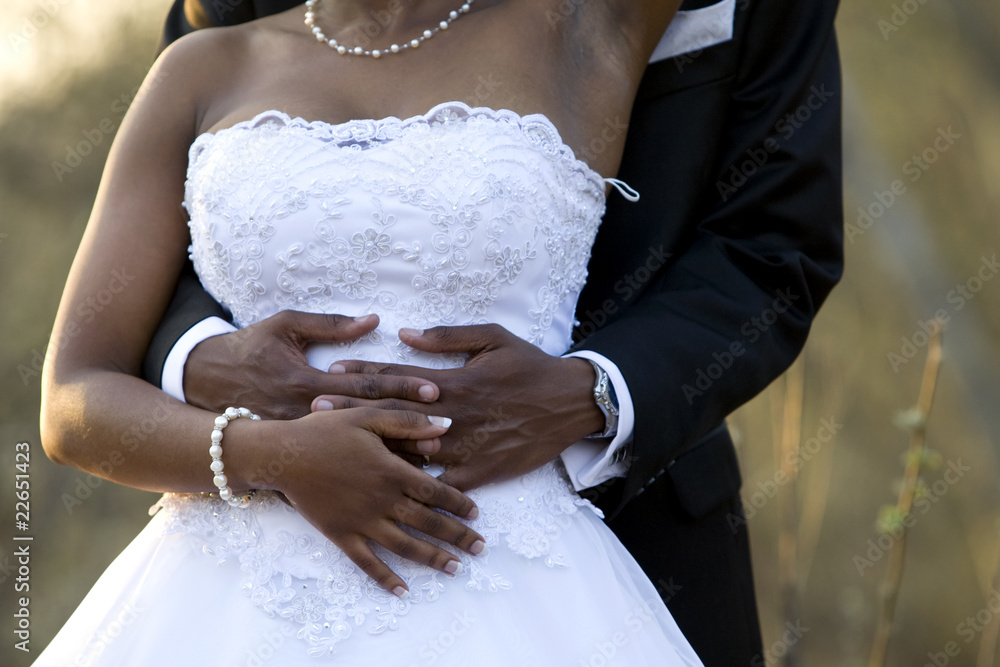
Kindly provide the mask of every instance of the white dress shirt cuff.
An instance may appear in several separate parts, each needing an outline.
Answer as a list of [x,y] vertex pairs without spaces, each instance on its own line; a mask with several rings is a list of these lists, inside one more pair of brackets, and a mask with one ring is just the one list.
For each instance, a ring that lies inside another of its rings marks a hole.
[[569,353],[563,356],[588,359],[598,364],[608,375],[614,388],[619,408],[619,419],[617,435],[610,439],[586,439],[572,445],[560,455],[575,490],[580,491],[600,484],[609,479],[626,476],[629,468],[629,462],[627,458],[623,460],[615,454],[632,440],[635,416],[632,400],[625,379],[615,364],[602,355],[587,349]]
[[191,351],[201,342],[211,337],[233,332],[237,330],[233,325],[221,318],[213,316],[200,321],[183,334],[170,351],[164,364],[161,377],[161,386],[163,391],[173,397],[186,402],[183,388],[184,368]]

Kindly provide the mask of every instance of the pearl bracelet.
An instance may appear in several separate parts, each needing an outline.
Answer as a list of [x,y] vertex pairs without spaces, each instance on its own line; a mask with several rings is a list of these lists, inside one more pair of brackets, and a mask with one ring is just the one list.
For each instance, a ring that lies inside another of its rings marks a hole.
[[260,420],[259,416],[244,408],[228,407],[224,413],[215,419],[214,428],[211,435],[212,444],[209,451],[212,458],[211,469],[214,474],[213,483],[218,489],[219,497],[234,507],[247,508],[256,491],[254,489],[242,496],[234,496],[228,485],[228,479],[224,472],[224,465],[221,459],[223,451],[221,445],[223,438],[223,431],[230,422],[241,417],[253,420]]

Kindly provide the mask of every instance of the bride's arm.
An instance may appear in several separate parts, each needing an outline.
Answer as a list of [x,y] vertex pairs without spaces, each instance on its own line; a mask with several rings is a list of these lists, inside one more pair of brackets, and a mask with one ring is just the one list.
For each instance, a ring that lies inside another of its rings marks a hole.
[[[194,440],[198,422],[207,414],[172,404],[136,377],[137,350],[148,341],[155,319],[165,307],[169,286],[175,281],[188,244],[185,214],[180,207],[187,162],[186,149],[194,138],[198,110],[191,78],[184,73],[185,56],[194,49],[180,48],[160,59],[153,67],[125,118],[112,147],[88,224],[67,280],[53,328],[43,376],[41,426],[43,444],[50,458],[98,475],[101,462],[122,446],[120,435],[158,410],[166,416],[161,425],[107,477],[124,484],[150,490],[205,491],[195,472],[196,462],[181,449]],[[233,460],[231,476],[238,475],[239,463]]]
[[[210,61],[213,35],[193,35],[165,52],[151,70],[142,91],[127,114],[111,150],[93,210],[61,300],[44,368],[41,425],[43,447],[51,459],[129,486],[156,491],[214,491],[208,448],[215,415],[174,400],[139,378],[143,354],[165,308],[186,254],[189,238],[182,202],[188,148],[194,140],[205,94],[212,84],[203,63]],[[253,488],[279,489],[312,522],[388,591],[404,585],[366,546],[371,539],[410,559],[448,572],[455,557],[427,542],[411,538],[396,525],[399,521],[472,553],[480,537],[459,522],[431,509],[436,507],[463,517],[475,512],[473,501],[389,453],[378,436],[435,442],[446,429],[415,413],[397,412],[387,416],[366,410],[308,416],[291,422],[237,420],[225,429],[224,461],[230,487],[237,491]],[[370,330],[375,323],[344,322],[344,337],[355,337]],[[156,429],[142,429],[142,439],[134,437],[136,427],[155,416]],[[279,475],[259,474],[277,459],[285,470]]]

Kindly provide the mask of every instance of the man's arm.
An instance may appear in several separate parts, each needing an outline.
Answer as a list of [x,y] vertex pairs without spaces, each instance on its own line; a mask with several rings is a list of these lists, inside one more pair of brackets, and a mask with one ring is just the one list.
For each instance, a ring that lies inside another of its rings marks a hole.
[[[181,274],[167,310],[152,339],[142,366],[143,377],[152,384],[166,388],[163,383],[163,372],[169,357],[179,339],[194,326],[208,318],[217,317],[228,322],[232,320],[225,311],[203,288],[194,271],[192,264],[188,260]],[[168,392],[176,398],[184,400],[174,392]]]
[[[576,346],[603,354],[619,367],[630,388],[636,416],[626,500],[686,449],[783,372],[801,350],[817,310],[842,273],[842,197],[839,60],[833,27],[836,2],[802,3],[757,2],[737,12],[738,20],[748,22],[741,41],[729,108],[720,111],[720,149],[704,175],[658,173],[648,167],[649,152],[706,149],[710,136],[689,146],[663,139],[655,124],[670,118],[695,124],[698,104],[687,118],[670,99],[653,99],[636,105],[620,177],[644,194],[677,187],[700,187],[693,217],[701,221],[666,249],[674,255],[663,260],[655,243],[633,255],[633,267],[650,266],[649,260],[666,264],[660,271],[621,275],[621,267],[601,266],[601,253],[614,254],[631,236],[625,227],[599,237],[581,318],[586,329],[588,313],[604,312],[610,321]],[[701,63],[696,59],[662,65],[690,68],[693,76]],[[631,214],[615,210],[613,201],[608,219],[620,221]],[[717,84],[709,82],[693,90],[690,98]],[[623,294],[635,301],[618,310]]]

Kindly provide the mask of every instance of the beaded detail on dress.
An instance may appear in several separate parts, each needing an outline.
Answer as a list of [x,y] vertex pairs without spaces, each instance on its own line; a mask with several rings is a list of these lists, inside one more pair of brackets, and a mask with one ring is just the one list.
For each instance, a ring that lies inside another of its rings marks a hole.
[[[397,329],[495,322],[553,355],[569,349],[575,308],[605,203],[603,178],[574,156],[546,117],[446,103],[411,119],[357,120],[335,125],[292,118],[275,110],[212,134],[200,135],[191,148],[184,204],[190,216],[191,256],[204,287],[233,314],[237,326],[247,326],[284,309],[352,315],[378,313],[380,328],[354,343],[313,345],[307,352],[311,364],[324,369],[334,360],[355,358],[438,367],[461,366],[462,359],[420,353],[399,342]],[[329,541],[273,494],[261,493],[248,510],[234,510],[213,496],[168,493],[158,504],[170,532],[196,536],[208,556],[240,563],[244,590],[262,611],[292,623],[313,654],[326,654],[353,632],[380,633],[396,627],[412,606],[435,601],[451,586],[496,593],[514,585],[496,565],[497,548],[554,568],[570,564],[557,547],[566,519],[583,505],[600,512],[574,492],[559,462],[551,463],[519,479],[471,491],[481,514],[471,525],[486,537],[489,556],[462,557],[465,572],[453,579],[378,548],[377,554],[408,583],[412,594],[406,602],[381,590]]]
[[213,495],[167,494],[151,509],[165,515],[167,533],[180,533],[195,536],[203,542],[202,551],[222,564],[229,560],[237,561],[243,574],[242,587],[253,603],[269,615],[291,622],[297,637],[306,641],[313,655],[334,654],[336,645],[358,631],[376,635],[396,628],[414,605],[434,603],[453,585],[489,594],[501,592],[514,585],[490,559],[497,549],[506,549],[551,568],[571,565],[571,557],[551,549],[568,525],[568,517],[584,506],[601,515],[598,509],[572,491],[559,463],[551,463],[512,482],[468,492],[480,509],[480,517],[468,524],[485,538],[488,552],[475,558],[458,552],[464,570],[455,578],[403,559],[375,544],[375,553],[407,582],[411,596],[404,601],[378,587],[337,548],[273,493],[259,492],[248,509],[233,508]]

